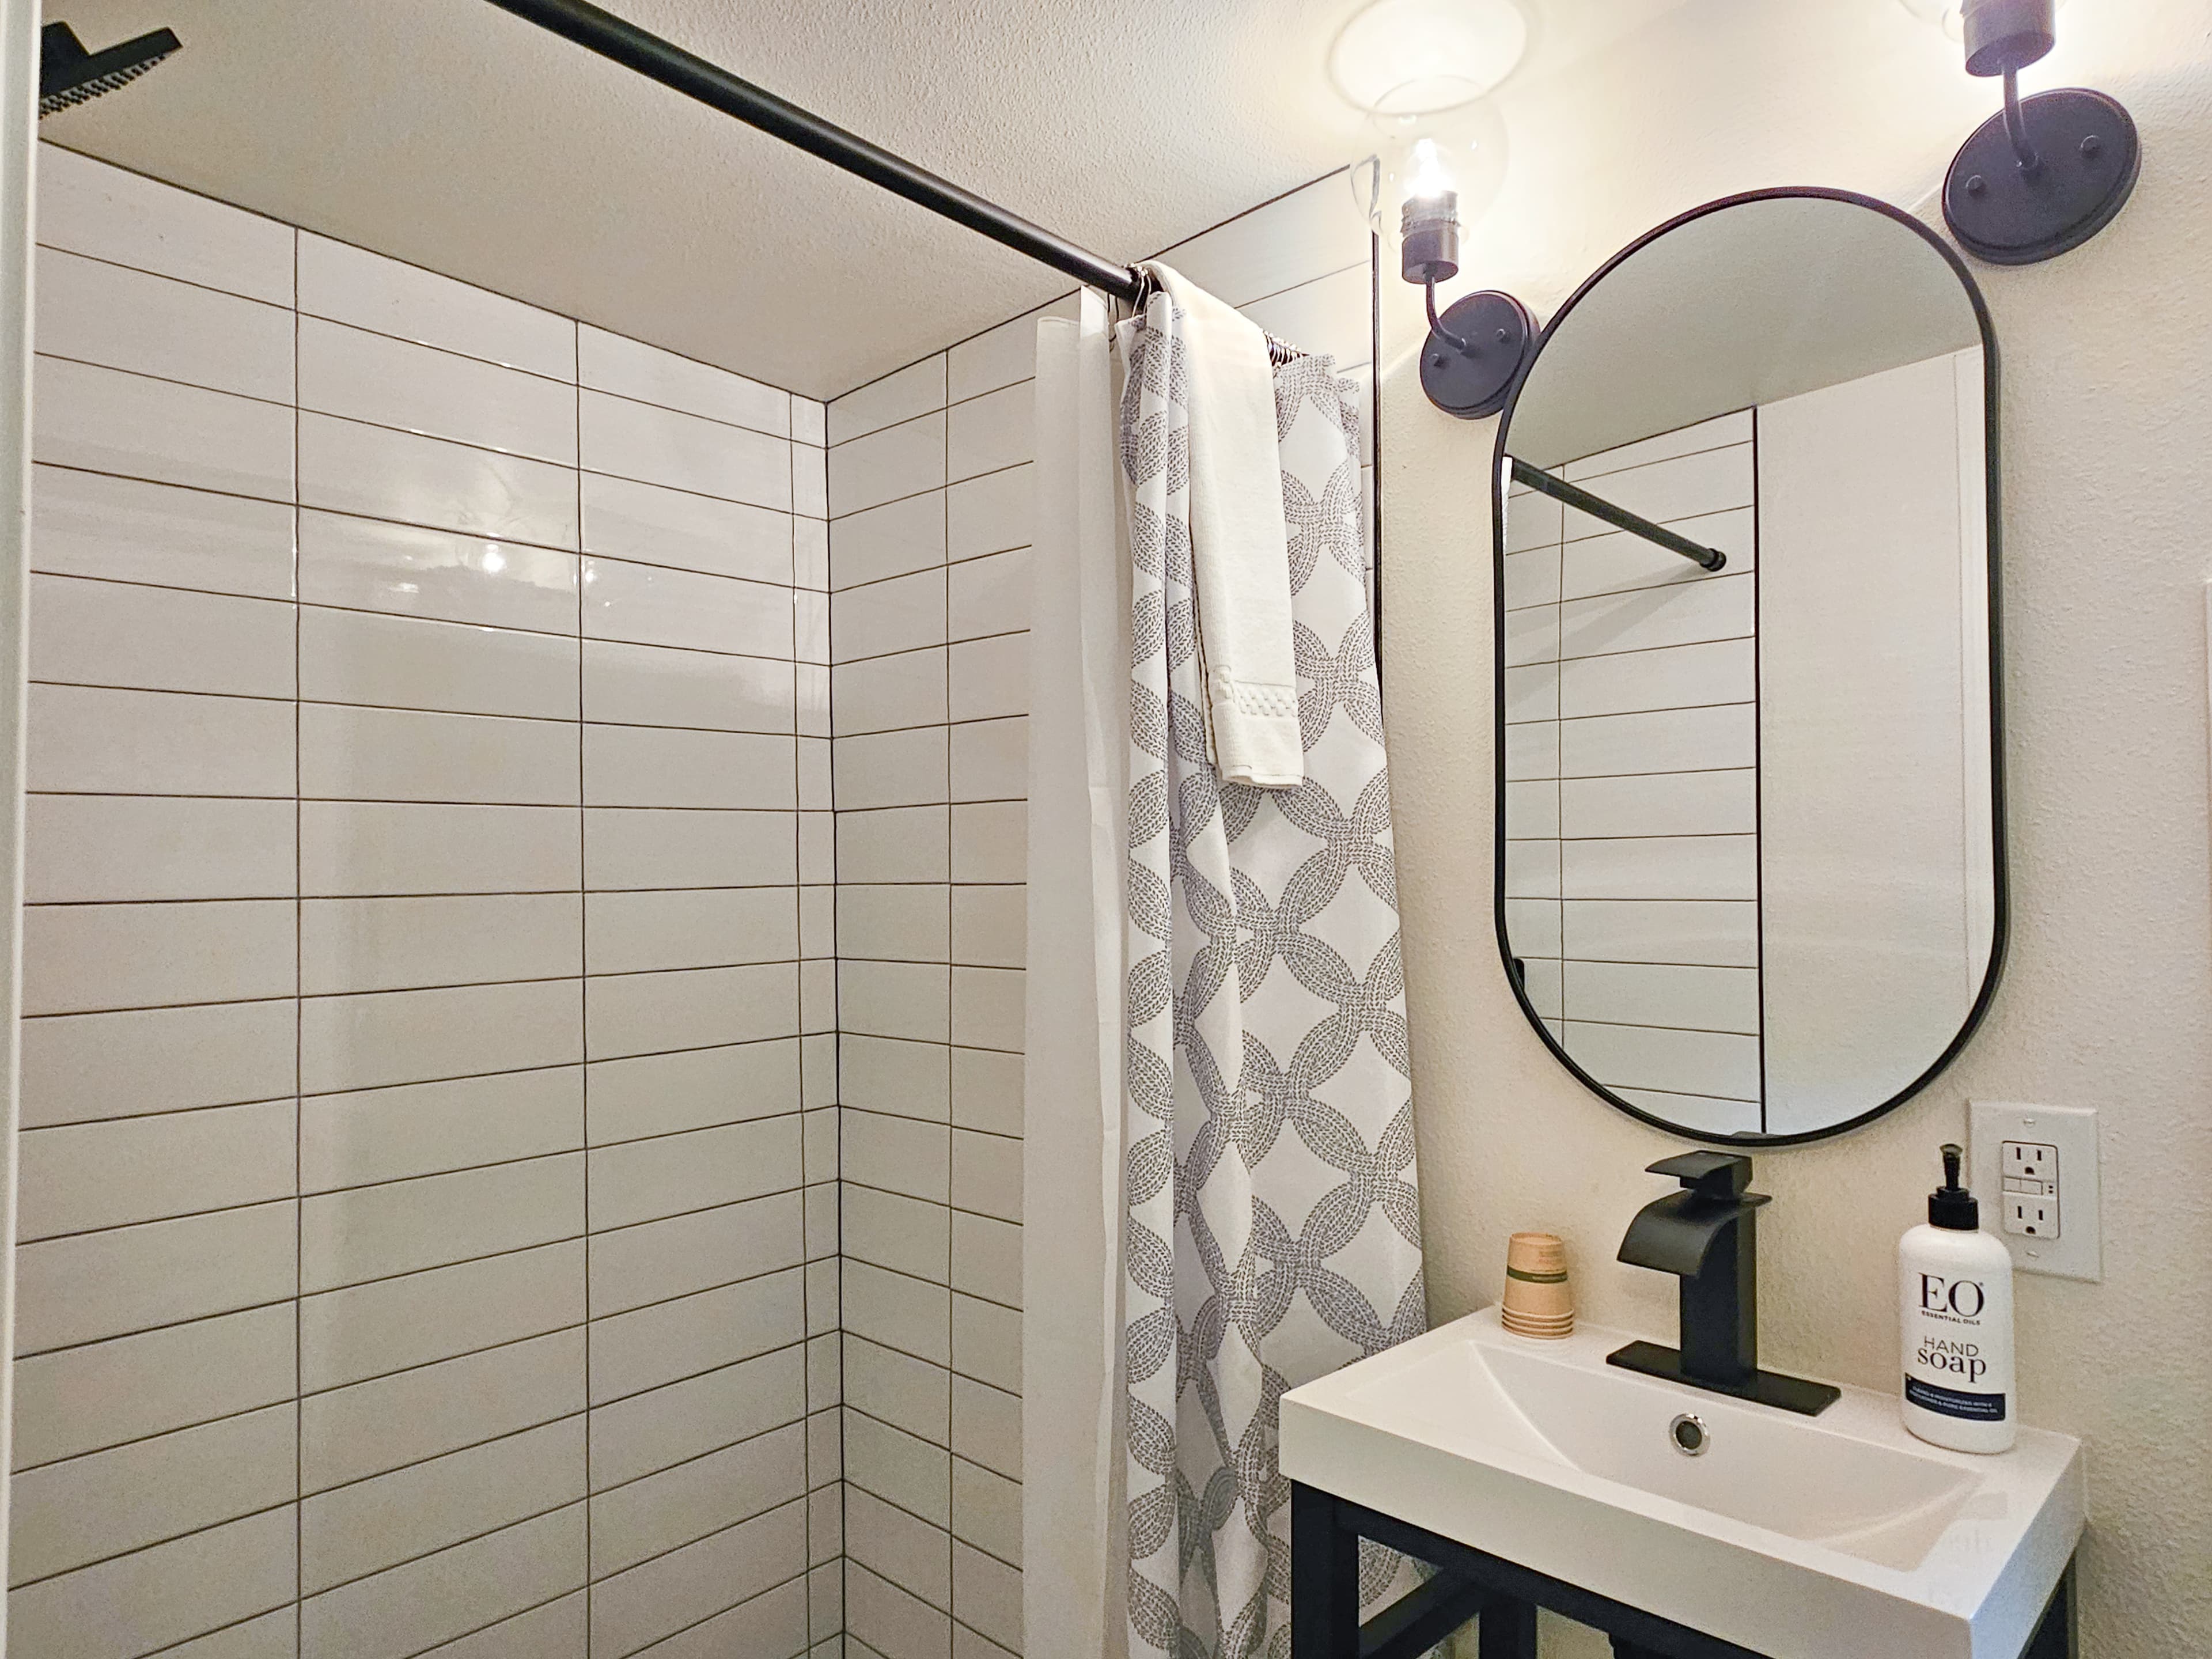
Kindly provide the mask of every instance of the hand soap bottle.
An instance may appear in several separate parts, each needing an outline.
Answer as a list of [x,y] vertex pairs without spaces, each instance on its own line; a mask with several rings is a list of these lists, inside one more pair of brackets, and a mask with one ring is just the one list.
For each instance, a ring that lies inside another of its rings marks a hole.
[[1967,1453],[1998,1453],[2010,1449],[2015,1439],[2012,1257],[2001,1241],[1978,1230],[1978,1205],[1960,1182],[1961,1147],[1943,1145],[1944,1183],[1929,1197],[1928,1224],[1908,1230],[1899,1246],[1904,1376],[1903,1423],[1914,1435],[1933,1443]]

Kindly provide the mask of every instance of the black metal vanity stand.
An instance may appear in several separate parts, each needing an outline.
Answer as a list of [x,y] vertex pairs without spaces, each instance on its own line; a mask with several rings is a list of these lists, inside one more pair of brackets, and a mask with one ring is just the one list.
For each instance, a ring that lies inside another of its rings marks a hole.
[[[1523,1567],[1303,1484],[1292,1483],[1292,1659],[1416,1659],[1462,1626],[1474,1621],[1478,1659],[1537,1659],[1537,1611],[1543,1607],[1610,1636],[1617,1659],[1776,1659]],[[1438,1570],[1425,1583],[1362,1624],[1358,1607],[1358,1545],[1363,1537],[1386,1546]],[[2077,1659],[2071,1563],[2019,1659]],[[1865,1659],[1914,1659],[1909,1655],[1869,1654]]]

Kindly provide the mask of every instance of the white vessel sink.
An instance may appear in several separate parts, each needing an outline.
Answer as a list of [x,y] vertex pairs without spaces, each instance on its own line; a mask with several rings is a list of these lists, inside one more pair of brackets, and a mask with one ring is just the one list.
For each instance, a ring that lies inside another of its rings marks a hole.
[[[1281,1470],[1290,1478],[1514,1563],[1778,1659],[2017,1659],[2084,1528],[2085,1483],[2078,1441],[2024,1429],[2014,1451],[1993,1457],[1951,1453],[1916,1440],[1902,1428],[1893,1397],[1852,1388],[1817,1419],[1752,1404],[1607,1365],[1626,1334],[1585,1326],[1564,1341],[1532,1340],[1504,1332],[1492,1311],[1469,1316],[1287,1394],[1281,1404]],[[1687,1413],[1707,1429],[1705,1453],[1686,1456],[1670,1437],[1674,1419]]]

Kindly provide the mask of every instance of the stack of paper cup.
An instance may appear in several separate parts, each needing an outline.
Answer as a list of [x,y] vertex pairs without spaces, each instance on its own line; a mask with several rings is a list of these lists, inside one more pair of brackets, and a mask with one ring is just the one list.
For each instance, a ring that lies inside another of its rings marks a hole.
[[1557,1236],[1538,1233],[1515,1233],[1510,1240],[1504,1291],[1500,1307],[1500,1321],[1506,1330],[1531,1338],[1559,1339],[1571,1334],[1574,1322],[1574,1306],[1565,1245]]

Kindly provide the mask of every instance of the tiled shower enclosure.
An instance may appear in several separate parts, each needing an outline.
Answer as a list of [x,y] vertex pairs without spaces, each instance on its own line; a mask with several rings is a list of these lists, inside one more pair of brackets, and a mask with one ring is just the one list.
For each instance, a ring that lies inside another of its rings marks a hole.
[[[20,1659],[614,1659],[1006,1658],[1021,1649],[1020,1241],[1030,315],[822,404],[47,147],[41,155],[24,1085],[9,1640]],[[1336,178],[1267,204],[1168,256],[1269,328],[1365,374],[1372,336],[1370,248]]]
[[240,1655],[745,1653],[784,1659],[841,1631],[826,620],[821,406],[48,148],[41,167],[26,1024],[10,1644],[27,1656]]

